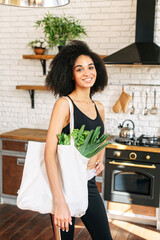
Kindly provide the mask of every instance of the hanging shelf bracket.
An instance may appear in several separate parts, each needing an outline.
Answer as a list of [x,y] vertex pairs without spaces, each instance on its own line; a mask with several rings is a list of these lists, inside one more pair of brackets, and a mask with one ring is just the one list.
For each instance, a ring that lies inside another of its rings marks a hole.
[[16,89],[27,90],[29,93],[31,101],[31,108],[34,108],[35,106],[35,90],[49,90],[47,87],[42,85],[43,86],[37,85],[18,85],[17,84]]
[[35,94],[34,96],[34,90],[28,90],[29,92],[30,97],[31,101],[31,108],[34,108],[34,98]]
[[46,60],[44,59],[40,59],[41,64],[43,69],[43,75],[46,75]]

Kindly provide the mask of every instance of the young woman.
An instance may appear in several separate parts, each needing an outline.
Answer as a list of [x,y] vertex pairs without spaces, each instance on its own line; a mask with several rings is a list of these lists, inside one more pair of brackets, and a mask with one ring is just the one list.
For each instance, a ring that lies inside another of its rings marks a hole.
[[[72,101],[74,110],[74,128],[80,128],[84,123],[86,131],[87,130],[95,129],[97,126],[101,126],[101,136],[104,132],[104,107],[99,101],[92,101],[93,94],[104,89],[108,80],[106,70],[103,62],[98,55],[91,51],[85,43],[80,41],[74,41],[61,50],[52,61],[49,72],[46,79],[46,84],[55,94],[61,97],[56,102],[53,109],[47,136],[45,154],[45,160],[49,179],[54,200],[55,211],[53,219],[54,219],[54,224],[61,229],[61,236],[62,240],[73,240],[74,236],[74,231],[75,217],[72,218],[61,188],[56,162],[56,153],[58,140],[57,137],[57,133],[61,134],[62,132],[69,133],[69,121],[70,117],[68,100],[62,96],[67,96]],[[88,165],[88,197],[89,199],[88,208],[85,215],[81,217],[81,219],[88,230],[93,240],[111,240],[112,238],[110,233],[108,221],[103,202],[96,186],[95,177],[97,175],[104,169],[103,162],[104,149],[101,152],[89,160]]]

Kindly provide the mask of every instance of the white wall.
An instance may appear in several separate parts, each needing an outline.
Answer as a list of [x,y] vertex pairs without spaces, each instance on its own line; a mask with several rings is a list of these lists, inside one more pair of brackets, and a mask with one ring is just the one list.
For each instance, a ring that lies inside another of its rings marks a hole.
[[[134,42],[135,32],[136,4],[136,0],[87,0],[83,1],[75,0],[71,0],[69,5],[62,7],[50,9],[30,9],[4,6],[0,4],[0,99],[0,133],[23,127],[38,128],[47,129],[48,127],[50,116],[55,99],[51,93],[46,91],[35,91],[35,109],[31,109],[31,104],[28,91],[22,90],[16,90],[16,85],[40,85],[44,84],[45,78],[42,74],[42,68],[39,60],[27,60],[22,58],[22,54],[32,54],[33,50],[27,45],[31,40],[44,35],[41,31],[33,27],[36,20],[40,19],[49,11],[57,15],[65,14],[72,15],[81,20],[86,28],[88,35],[84,40],[88,43],[91,48],[99,54],[107,55]],[[137,137],[142,133],[160,135],[160,86],[157,90],[157,104],[159,108],[159,113],[155,116],[151,115],[143,116],[142,111],[145,104],[145,93],[146,87],[135,87],[135,105],[136,111],[134,116],[127,113],[123,113],[117,114],[113,112],[112,107],[120,95],[121,91],[121,86],[108,86],[103,93],[95,95],[95,99],[102,101],[105,106],[106,116],[106,132],[113,134],[119,134],[118,124],[127,118],[131,119],[135,122]],[[160,67],[140,67],[136,68],[128,67],[107,67],[109,78],[109,82],[130,83],[144,83],[149,84],[154,83],[160,84]],[[155,42],[160,45],[160,0],[156,8],[155,31]],[[153,87],[149,87],[149,98],[148,105],[150,109],[153,104]],[[132,87],[126,86],[125,91],[131,95]],[[57,54],[57,48],[48,51],[49,54]],[[47,61],[47,68],[48,68],[50,61]]]

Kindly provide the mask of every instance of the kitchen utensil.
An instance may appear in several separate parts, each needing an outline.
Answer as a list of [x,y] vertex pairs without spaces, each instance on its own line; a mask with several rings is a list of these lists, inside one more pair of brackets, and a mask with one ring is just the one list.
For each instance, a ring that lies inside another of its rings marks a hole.
[[151,107],[150,112],[152,115],[156,115],[158,110],[158,108],[156,106],[156,88],[154,88],[154,104],[152,108]]
[[145,99],[145,107],[143,113],[145,115],[147,115],[149,111],[148,106],[147,108],[148,96],[148,89],[146,90]]
[[134,114],[135,110],[134,103],[134,88],[132,91],[132,106],[130,110],[130,114]]
[[[121,126],[121,124],[117,127],[121,129],[119,136],[123,138],[134,138],[135,136],[135,130],[134,132],[135,125],[133,121],[129,119],[125,120],[122,124]],[[128,123],[126,127],[124,127],[124,123],[128,121],[132,123],[132,128],[129,127],[129,125]]]

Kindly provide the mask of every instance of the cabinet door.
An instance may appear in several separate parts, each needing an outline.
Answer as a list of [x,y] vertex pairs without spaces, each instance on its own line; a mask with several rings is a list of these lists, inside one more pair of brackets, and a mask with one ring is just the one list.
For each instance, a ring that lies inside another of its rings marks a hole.
[[22,175],[24,162],[24,158],[23,157],[19,157],[13,156],[2,155],[2,194],[14,195],[17,196],[17,192],[20,186]]

